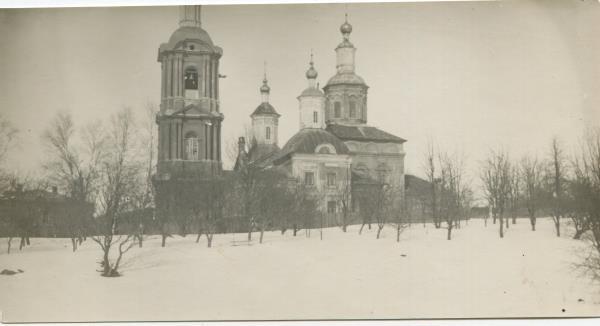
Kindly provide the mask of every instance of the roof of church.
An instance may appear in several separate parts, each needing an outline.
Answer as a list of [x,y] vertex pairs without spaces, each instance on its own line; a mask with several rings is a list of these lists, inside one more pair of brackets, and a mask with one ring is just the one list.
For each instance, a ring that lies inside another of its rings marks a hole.
[[261,167],[265,167],[272,164],[273,160],[274,160],[276,155],[281,149],[275,144],[257,144],[252,147],[248,153],[248,160],[250,164],[255,164]]
[[308,87],[302,92],[300,96],[324,96],[324,93],[320,90],[318,88]]
[[337,154],[348,154],[349,151],[346,145],[338,138],[333,134],[323,129],[317,128],[304,128],[297,133],[291,138],[288,141],[274,159],[274,163],[277,164],[283,162],[288,157],[295,153],[314,154],[317,147],[322,144],[331,144],[335,149]]
[[385,142],[404,143],[406,140],[386,132],[375,127],[362,125],[354,126],[335,124],[329,124],[326,129],[331,133],[343,140],[371,141],[378,142]]
[[331,86],[334,85],[349,85],[347,84],[354,85],[358,85],[367,86],[364,80],[359,76],[354,73],[336,73],[335,75],[330,78],[325,87]]
[[260,115],[275,115],[279,117],[281,115],[277,113],[275,109],[270,103],[266,102],[262,102],[255,110],[251,115],[251,116]]

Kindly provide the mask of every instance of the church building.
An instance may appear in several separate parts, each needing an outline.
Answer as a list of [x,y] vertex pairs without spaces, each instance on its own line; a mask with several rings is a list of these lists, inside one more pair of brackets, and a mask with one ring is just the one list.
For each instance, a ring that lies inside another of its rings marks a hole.
[[367,84],[356,72],[355,59],[356,49],[349,39],[353,29],[347,20],[341,25],[342,42],[335,49],[337,61],[336,72],[328,81],[323,90],[319,89],[317,81],[318,74],[311,55],[309,67],[306,72],[307,86],[297,98],[299,102],[299,130],[280,150],[278,146],[277,124],[280,116],[268,101],[269,89],[266,76],[260,89],[263,96],[262,102],[252,114],[252,134],[248,153],[245,152],[245,140],[240,138],[240,152],[236,169],[242,161],[246,164],[255,164],[263,168],[275,168],[285,171],[288,176],[314,189],[323,198],[321,210],[330,213],[337,213],[340,209],[340,197],[350,188],[353,192],[362,186],[375,183],[382,183],[404,190],[404,160],[405,154],[403,146],[405,140],[368,124]]

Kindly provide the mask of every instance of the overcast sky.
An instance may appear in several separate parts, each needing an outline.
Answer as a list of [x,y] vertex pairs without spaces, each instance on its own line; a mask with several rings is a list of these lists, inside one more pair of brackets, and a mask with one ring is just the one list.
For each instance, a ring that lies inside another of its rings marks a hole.
[[[528,151],[545,156],[552,136],[557,134],[567,146],[574,146],[585,127],[600,122],[600,6],[597,1],[565,1],[392,4],[350,4],[347,9],[353,29],[351,40],[357,48],[356,71],[370,85],[368,97],[369,124],[406,138],[406,172],[422,175],[421,165],[428,138],[434,138],[441,147],[464,152],[469,159],[469,167],[474,180],[479,162],[491,148],[506,148],[516,157]],[[108,116],[126,105],[141,112],[146,102],[160,103],[160,64],[156,61],[158,47],[178,27],[177,7],[129,7],[125,8],[11,9],[0,10],[0,111],[21,130],[20,149],[11,153],[9,165],[23,172],[36,170],[44,157],[39,135],[59,110],[70,110],[79,123]],[[222,139],[226,142],[243,134],[242,127],[250,122],[249,115],[260,102],[259,89],[265,60],[271,90],[271,102],[280,114],[280,147],[298,130],[298,103],[296,98],[306,86],[305,73],[312,47],[321,86],[335,73],[335,48],[341,39],[339,28],[344,19],[345,4],[316,5],[273,5],[207,6],[203,7],[203,27],[224,50],[220,71],[228,77],[221,80],[221,109],[225,116]]]

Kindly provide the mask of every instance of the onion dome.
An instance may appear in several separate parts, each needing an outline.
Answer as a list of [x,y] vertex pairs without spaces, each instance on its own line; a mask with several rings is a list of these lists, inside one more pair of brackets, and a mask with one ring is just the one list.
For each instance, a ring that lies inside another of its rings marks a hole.
[[312,61],[311,60],[310,67],[306,73],[306,78],[311,79],[316,79],[318,75],[318,73],[316,69],[315,69]]
[[352,24],[351,26],[348,22],[348,17],[346,13],[345,15],[345,21],[340,27],[340,32],[345,36],[343,37],[348,38],[350,33],[352,32]]
[[268,82],[265,75],[263,80],[263,84],[260,88],[260,92],[263,93],[269,93],[270,91],[270,87],[268,86]]
[[311,55],[310,66],[306,73],[306,78],[311,79],[316,79],[318,75],[318,73],[316,69],[314,67],[313,56],[312,52]]

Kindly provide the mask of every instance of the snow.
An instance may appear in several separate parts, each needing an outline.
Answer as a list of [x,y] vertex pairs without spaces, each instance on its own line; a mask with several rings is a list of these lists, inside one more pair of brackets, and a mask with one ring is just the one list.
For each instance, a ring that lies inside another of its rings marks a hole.
[[296,238],[289,233],[267,232],[263,244],[245,242],[246,234],[215,234],[214,248],[207,248],[205,237],[197,244],[194,236],[169,238],[166,248],[160,248],[160,238],[155,236],[145,242],[143,248],[134,248],[126,255],[120,278],[102,278],[96,271],[101,254],[98,246],[89,239],[73,254],[69,239],[32,239],[32,245],[18,252],[18,241],[13,240],[13,253],[6,255],[6,239],[1,239],[0,269],[25,270],[20,274],[0,277],[0,309],[7,322],[179,320],[424,318],[600,316],[600,287],[574,267],[590,249],[586,242],[569,239],[570,232],[558,239],[554,234],[552,222],[548,219],[539,219],[537,232],[530,231],[528,220],[519,218],[517,225],[511,225],[504,239],[498,237],[497,225],[484,226],[482,220],[474,220],[454,231],[452,241],[446,241],[446,230],[415,224],[405,230],[398,244],[395,240],[395,230],[391,227],[384,229],[381,240],[375,239],[376,226],[358,236],[358,226],[352,226],[346,234],[338,228],[324,229],[322,241],[317,230],[312,230],[309,239],[302,230]]

